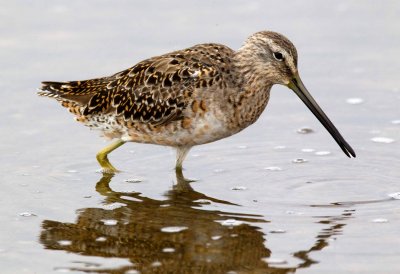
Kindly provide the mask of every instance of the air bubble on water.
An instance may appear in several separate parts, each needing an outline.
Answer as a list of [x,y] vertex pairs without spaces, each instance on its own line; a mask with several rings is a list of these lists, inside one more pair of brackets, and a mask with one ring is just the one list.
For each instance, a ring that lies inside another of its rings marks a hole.
[[299,129],[298,128],[297,133],[302,134],[309,134],[314,132],[314,130],[310,128],[306,127],[303,127]]
[[95,239],[95,241],[100,242],[104,242],[108,239],[105,237],[99,237]]
[[332,153],[329,151],[318,151],[314,153],[316,154],[314,155],[323,156],[329,155]]
[[62,246],[67,246],[72,244],[72,241],[68,240],[61,240],[57,241],[58,244]]
[[134,197],[128,196],[122,195],[124,196],[120,196],[121,199],[126,200],[137,202],[141,202],[143,201],[139,199]]
[[292,159],[292,163],[297,163],[295,164],[304,163],[308,162],[306,159],[302,158],[297,158],[293,160]]
[[274,229],[276,230],[271,230],[268,232],[277,234],[286,233],[286,231],[282,229]]
[[286,264],[287,262],[286,260],[278,258],[263,258],[262,260],[267,263],[270,264]]
[[136,152],[133,150],[129,150],[129,153],[134,154]]
[[350,98],[346,99],[346,103],[353,105],[361,104],[365,101],[361,98],[359,98],[353,97],[355,98]]
[[394,193],[388,194],[388,196],[394,199],[399,200],[400,200],[400,192],[398,192]]
[[276,150],[281,150],[286,149],[286,146],[280,145],[276,146],[273,148]]
[[58,267],[53,269],[55,270],[55,271],[63,273],[71,272],[71,269],[70,269],[63,267]]
[[246,145],[240,145],[238,146],[237,147],[237,148],[242,149],[246,149],[249,147]]
[[170,204],[163,204],[161,205],[159,206],[161,207],[170,207]]
[[395,125],[400,125],[400,120],[392,120],[391,123]]
[[373,219],[372,222],[375,223],[387,223],[388,221],[388,219],[382,218],[375,218],[377,219]]
[[23,212],[19,213],[19,216],[26,217],[31,217],[38,216],[36,214],[28,212]]
[[387,143],[385,144],[393,143],[395,140],[391,138],[383,137],[375,137],[370,140],[377,143]]
[[156,261],[152,263],[151,266],[154,267],[158,267],[162,265],[162,263],[160,261]]
[[71,170],[67,170],[67,173],[78,173],[78,171],[73,169],[69,169]]
[[243,224],[243,222],[238,220],[232,219],[226,219],[228,220],[218,221],[217,222],[221,223],[222,226],[238,226],[242,224]]
[[271,166],[269,167],[265,167],[264,170],[273,171],[281,171],[282,169],[282,168],[275,166]]
[[105,219],[101,220],[104,224],[105,225],[109,226],[113,226],[117,224],[118,222],[117,220],[111,219]]
[[216,173],[221,173],[225,171],[225,169],[214,169],[213,172]]
[[164,248],[163,247],[162,252],[169,253],[175,252],[175,249],[174,248],[170,248],[166,247],[168,248]]
[[125,179],[124,182],[129,183],[138,183],[142,182],[142,180],[138,178],[132,178],[128,179]]
[[236,187],[232,187],[231,190],[245,190],[248,188],[244,186],[234,186]]
[[215,241],[220,239],[223,237],[220,235],[215,235],[217,236],[212,236],[211,239]]
[[141,273],[137,270],[131,269],[133,270],[129,270],[125,272],[123,273],[125,274],[139,274]]
[[124,203],[115,202],[115,203],[106,204],[101,207],[105,210],[113,210],[117,208],[120,208],[126,206]]
[[210,201],[206,199],[198,199],[194,201],[196,203],[203,204],[207,205],[205,204],[210,204]]
[[314,152],[315,150],[316,149],[308,148],[304,148],[300,150],[303,152],[310,153],[310,152]]
[[161,228],[162,233],[163,232],[170,233],[177,233],[185,230],[189,228],[188,227],[182,226],[172,226],[170,227],[165,227]]

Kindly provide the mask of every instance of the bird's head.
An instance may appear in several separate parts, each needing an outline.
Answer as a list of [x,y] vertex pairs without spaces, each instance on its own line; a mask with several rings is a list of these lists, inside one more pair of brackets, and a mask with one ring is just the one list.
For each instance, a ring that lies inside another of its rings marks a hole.
[[250,66],[254,69],[257,75],[263,75],[264,79],[269,80],[271,84],[280,84],[288,86],[294,76],[298,74],[297,65],[297,51],[294,45],[285,37],[279,33],[268,31],[262,31],[254,34],[249,37],[241,49]]
[[293,43],[284,36],[278,33],[269,31],[261,31],[250,36],[242,47],[237,51],[238,68],[245,76],[247,82],[258,82],[256,86],[262,85],[271,86],[274,84],[279,84],[284,85],[293,90],[296,94],[306,105],[329,132],[344,152],[349,157],[355,157],[355,152],[344,139],[336,128],[319,106],[310,94],[304,85],[299,75],[297,65],[298,58],[297,51]]

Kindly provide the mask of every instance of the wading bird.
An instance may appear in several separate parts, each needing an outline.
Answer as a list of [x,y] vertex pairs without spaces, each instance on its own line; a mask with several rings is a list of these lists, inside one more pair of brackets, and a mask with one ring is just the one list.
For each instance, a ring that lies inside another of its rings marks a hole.
[[297,51],[293,44],[281,34],[270,31],[261,31],[250,36],[241,48],[235,51],[224,45],[212,43],[202,44],[147,59],[138,63],[132,67],[110,76],[82,81],[60,82],[43,82],[39,95],[54,98],[76,116],[76,120],[91,128],[100,130],[105,137],[117,140],[103,149],[96,155],[104,173],[113,173],[118,170],[109,162],[107,155],[126,142],[148,143],[173,147],[177,149],[176,170],[181,169],[184,159],[191,147],[215,141],[237,133],[255,122],[264,110],[269,100],[271,87],[275,84],[285,85],[295,92],[329,132],[348,157],[355,157],[355,152],[345,140],[308,92],[300,78],[297,67]]

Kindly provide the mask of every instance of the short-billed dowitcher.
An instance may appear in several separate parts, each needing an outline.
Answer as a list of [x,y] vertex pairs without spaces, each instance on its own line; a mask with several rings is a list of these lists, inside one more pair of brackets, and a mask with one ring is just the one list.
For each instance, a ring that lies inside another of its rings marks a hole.
[[215,141],[237,133],[255,122],[259,117],[268,103],[271,87],[275,84],[285,85],[295,92],[329,132],[348,157],[355,157],[355,153],[311,96],[300,79],[297,67],[297,50],[289,40],[279,33],[268,31],[261,31],[250,36],[241,48],[235,51],[224,45],[211,43],[201,44],[185,49],[176,51],[142,61],[130,68],[117,73],[111,76],[82,81],[62,82],[43,82],[39,95],[54,98],[76,116],[76,120],[91,128],[100,130],[105,137],[118,140],[98,152],[97,159],[104,172],[112,173],[117,171],[109,161],[107,155],[126,142],[148,143],[174,147],[177,151],[176,169],[181,169],[183,161],[191,147]]

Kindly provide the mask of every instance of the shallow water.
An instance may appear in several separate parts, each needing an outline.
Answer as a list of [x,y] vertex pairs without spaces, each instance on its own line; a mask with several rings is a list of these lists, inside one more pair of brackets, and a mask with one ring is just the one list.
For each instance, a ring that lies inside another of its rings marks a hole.
[[[101,1],[10,1],[0,4],[0,114],[2,118],[0,142],[0,178],[3,196],[0,202],[0,259],[1,273],[279,273],[399,273],[400,241],[400,201],[395,193],[400,192],[400,90],[399,86],[400,54],[399,4],[394,1],[381,1],[378,7],[374,1],[303,1],[284,6],[279,2],[231,1],[229,6],[221,2],[203,1],[196,4],[171,0],[158,6],[122,1],[115,2]],[[170,148],[128,143],[110,155],[112,162],[124,172],[113,177],[100,175],[94,155],[105,143],[92,132],[73,121],[71,115],[51,100],[37,97],[35,91],[41,80],[78,80],[110,74],[128,67],[144,58],[203,42],[216,41],[237,49],[249,34],[268,28],[288,35],[298,48],[300,73],[307,87],[358,154],[356,159],[348,159],[319,123],[291,91],[283,87],[273,87],[270,104],[257,123],[234,137],[192,149],[185,163],[184,177],[196,180],[189,184],[173,171],[175,154]]]

